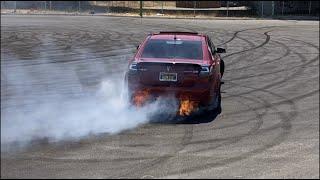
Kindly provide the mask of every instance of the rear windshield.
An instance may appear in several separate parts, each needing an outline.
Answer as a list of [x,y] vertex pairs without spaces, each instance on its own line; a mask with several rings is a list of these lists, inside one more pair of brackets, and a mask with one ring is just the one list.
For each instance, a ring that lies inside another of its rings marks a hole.
[[200,41],[192,41],[172,40],[171,40],[149,39],[142,53],[142,58],[154,58],[185,59],[197,59],[201,60],[203,59],[202,50],[202,42]]

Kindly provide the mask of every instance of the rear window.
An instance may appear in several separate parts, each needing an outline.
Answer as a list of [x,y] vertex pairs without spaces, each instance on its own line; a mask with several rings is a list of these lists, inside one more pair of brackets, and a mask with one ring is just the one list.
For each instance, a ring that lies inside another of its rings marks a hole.
[[202,42],[200,41],[194,41],[172,40],[167,40],[153,39],[149,39],[142,53],[142,58],[165,58],[174,59],[197,59],[201,60],[203,59],[202,50]]

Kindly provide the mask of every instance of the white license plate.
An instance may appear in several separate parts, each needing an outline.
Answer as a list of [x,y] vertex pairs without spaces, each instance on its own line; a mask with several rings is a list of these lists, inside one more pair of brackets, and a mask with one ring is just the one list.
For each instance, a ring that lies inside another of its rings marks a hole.
[[159,76],[159,80],[162,81],[177,81],[177,73],[172,73],[160,72]]

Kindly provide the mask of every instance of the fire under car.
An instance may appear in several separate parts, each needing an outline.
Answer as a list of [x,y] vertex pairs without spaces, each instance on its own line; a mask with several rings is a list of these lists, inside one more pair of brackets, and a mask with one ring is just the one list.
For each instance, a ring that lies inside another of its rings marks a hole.
[[169,94],[173,95],[179,101],[179,107],[176,111],[178,115],[187,116],[200,109],[204,109],[221,113],[221,93],[220,91],[222,82],[221,80],[224,70],[224,63],[220,56],[220,53],[225,53],[225,49],[221,48],[216,48],[210,39],[207,35],[194,32],[161,32],[148,35],[142,43],[137,47],[137,51],[133,58],[129,61],[128,68],[126,74],[126,78],[129,94],[130,103],[138,107],[142,106],[151,100]]

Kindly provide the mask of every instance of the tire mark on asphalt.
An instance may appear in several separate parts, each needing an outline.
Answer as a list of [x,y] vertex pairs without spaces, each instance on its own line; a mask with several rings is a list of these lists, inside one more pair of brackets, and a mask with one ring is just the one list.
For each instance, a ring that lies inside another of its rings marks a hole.
[[[254,43],[250,42],[252,41],[247,40],[244,38],[237,36],[237,38],[242,40],[246,42],[250,45],[250,47],[249,49],[245,49],[241,51],[236,52],[234,53],[243,52],[249,52],[251,53],[239,53],[241,54],[237,57],[230,60],[227,60],[227,62],[226,66],[229,67],[235,66],[237,64],[243,61],[244,60],[248,59],[249,54],[252,56],[258,56],[258,57],[254,59],[257,59],[263,57],[268,53],[265,51],[262,52],[262,54],[259,54],[255,51],[250,51],[258,48],[257,47]],[[227,56],[221,58],[224,59],[225,57],[228,58]],[[227,71],[227,69],[224,70]]]
[[[244,134],[239,135],[238,133],[236,136],[235,136],[223,138],[208,139],[204,140],[194,141],[190,142],[189,145],[197,145],[205,143],[211,143],[219,141],[227,141],[229,142],[225,142],[214,147],[199,149],[195,151],[190,152],[192,153],[196,153],[201,152],[205,150],[213,150],[220,147],[229,145],[235,143],[239,141],[243,138],[252,134],[259,130],[263,123],[263,116],[268,112],[266,111],[262,112],[264,113],[259,113],[250,106],[244,103],[243,103],[242,99],[249,100],[258,103],[262,103],[252,98],[241,96],[236,97],[241,99],[239,100],[235,100],[243,104],[249,108],[255,115],[255,118],[251,119],[257,121],[254,125],[249,131]],[[216,128],[219,129],[221,128]]]
[[[282,103],[288,104],[291,106],[292,112],[287,115],[284,113],[278,110],[274,105],[280,103],[270,103],[269,101],[263,100],[263,101],[265,105],[264,106],[259,108],[260,109],[264,109],[269,108],[274,110],[281,118],[281,122],[277,124],[263,130],[260,130],[259,133],[263,133],[279,128],[284,129],[282,130],[280,135],[275,138],[271,143],[267,144],[266,144],[261,148],[259,148],[253,151],[243,154],[240,156],[224,160],[219,162],[211,163],[205,165],[200,167],[193,167],[188,169],[184,169],[182,172],[184,173],[188,173],[218,166],[228,164],[231,162],[235,162],[250,157],[253,153],[253,155],[264,151],[279,144],[286,139],[284,138],[287,137],[290,131],[291,127],[290,121],[296,117],[297,113],[297,109],[293,100],[279,95],[273,92],[260,88],[254,88],[246,86],[245,87],[249,88],[254,89],[250,94],[253,92],[260,91],[279,97],[280,97],[285,100],[282,100],[280,104],[284,104]],[[314,58],[306,63],[306,59],[302,54],[296,53],[300,58],[303,63],[304,61],[304,66],[310,63],[315,61],[313,60],[318,58],[318,56]],[[307,97],[311,95],[320,92],[317,90],[310,93],[308,93],[298,98],[300,98]],[[181,172],[182,171],[176,171],[172,173],[169,174],[172,175],[177,174],[181,174]],[[295,74],[299,74],[302,72],[298,72]],[[280,81],[280,83],[284,82],[285,81]],[[263,99],[258,97],[257,97],[259,99]],[[238,84],[233,84],[236,85]],[[247,110],[250,111],[252,110]]]
[[[294,68],[299,68],[298,71],[285,78],[282,79],[282,80],[271,83],[259,88],[259,90],[267,89],[269,88],[278,86],[285,82],[295,78],[297,76],[302,72],[303,72],[305,67],[310,64],[318,60],[319,55],[316,57],[308,61],[306,59],[302,54],[294,52],[294,53],[298,55],[303,62],[307,61],[307,62],[302,64],[302,65],[295,66]],[[256,91],[258,90],[251,90],[249,91],[243,92],[235,94],[234,94],[224,97],[225,99],[230,98],[237,96],[251,93]],[[256,75],[256,77],[260,76],[264,76],[266,75],[276,73],[274,72],[272,73],[264,73]],[[242,79],[247,79],[254,76],[248,76],[246,77],[242,77]],[[284,70],[280,70],[276,72],[285,72]],[[285,71],[291,71],[294,69],[288,69]],[[227,82],[230,80],[226,80]],[[239,80],[239,78],[236,79]]]
[[231,42],[236,38],[238,33],[251,30],[258,30],[267,28],[282,27],[287,27],[285,26],[263,26],[265,27],[253,28],[240,30],[235,32],[231,38],[225,42],[222,43],[217,45],[218,46],[226,44]]
[[247,49],[240,51],[229,54],[223,57],[222,58],[222,59],[238,54],[254,50],[262,47],[268,43],[270,39],[270,35],[268,35],[268,32],[271,32],[269,31],[265,32],[264,33],[264,34],[266,37],[265,41],[257,46],[256,46],[252,48]]
[[[251,67],[256,67],[262,65],[268,64],[273,62],[278,61],[288,56],[291,52],[291,50],[283,43],[278,42],[280,41],[270,40],[270,42],[274,42],[278,44],[285,49],[285,53],[281,56],[275,59],[271,60],[265,61],[261,63],[256,64],[248,65],[244,67],[230,69],[226,69],[226,72],[229,72],[234,71],[247,69]],[[265,55],[267,54],[260,56],[259,58],[266,56]],[[257,60],[258,58],[256,58],[254,59]]]
[[[188,144],[183,143],[184,141],[188,142],[188,138],[191,138],[187,136],[184,136],[182,139],[182,144],[181,142],[180,146],[186,145]],[[174,154],[172,156],[168,155],[169,156],[165,156],[162,158],[166,158],[168,159],[160,163],[162,164],[168,160],[169,158],[177,156]],[[313,91],[315,92],[311,93],[312,94],[318,93],[320,91]],[[185,134],[187,134],[191,132],[186,132],[185,130]],[[257,89],[258,93],[260,89]],[[287,101],[281,101],[282,103]],[[260,108],[263,109],[265,109],[265,107]],[[269,103],[272,104],[274,103]],[[191,137],[192,139],[192,134]],[[153,169],[155,168],[154,166]],[[139,174],[138,172],[137,174]]]
[[[297,101],[305,98],[310,97],[314,95],[319,93],[320,92],[319,89],[315,89],[317,90],[314,90],[305,94],[297,96],[290,98],[289,98],[286,100],[279,101],[277,102],[271,103],[271,105],[275,105],[275,106],[289,103],[286,101],[290,100],[288,101]],[[252,110],[242,110],[240,111],[235,111],[231,113],[227,113],[226,115],[230,115],[242,113],[249,112]],[[259,110],[259,109],[263,109],[265,107],[263,106],[257,106],[259,107],[255,107],[254,109]],[[264,89],[256,89],[259,90],[259,91]]]
[[[262,100],[264,105],[267,109],[269,108],[275,110],[278,115],[279,113],[280,119],[281,117],[281,122],[268,128],[257,131],[259,130],[257,130],[248,135],[267,132],[272,131],[278,128],[283,129],[280,133],[271,143],[265,144],[262,147],[249,152],[244,153],[239,156],[234,157],[225,159],[217,162],[210,163],[200,166],[188,168],[179,171],[175,171],[168,174],[166,175],[172,175],[192,172],[199,171],[225,165],[246,159],[252,156],[257,154],[262,153],[266,150],[280,144],[286,139],[290,132],[291,128],[291,126],[290,121],[294,119],[296,117],[297,113],[297,109],[293,102],[285,97],[281,96],[269,91],[266,91],[269,93],[285,99],[285,101],[289,103],[292,107],[293,113],[287,115],[281,111],[277,112],[279,110],[271,104],[267,100],[263,100],[260,96],[256,96],[256,98]],[[207,149],[204,150],[213,150],[209,148]],[[245,96],[240,96],[243,97]],[[249,97],[244,97],[247,98]]]
[[[30,66],[43,64],[56,63],[64,63],[80,61],[85,61],[88,59],[86,58],[82,59],[77,59],[64,61],[60,61],[42,62],[30,64],[24,64],[21,66]],[[107,39],[115,42],[119,42],[120,33],[119,32],[111,31],[113,32],[112,33],[108,34],[112,36],[108,36],[109,38]],[[104,39],[105,38],[102,38],[97,41],[88,44],[84,44],[87,46],[92,45],[98,43]],[[191,29],[183,28],[185,27],[174,26],[170,25],[172,26],[166,25],[169,27],[181,28],[186,30],[188,31],[192,31]],[[88,31],[81,30],[83,31],[85,35],[86,33],[89,38],[89,36],[91,37],[88,33]],[[122,51],[122,55],[130,55],[133,53],[129,52],[127,54],[123,54],[123,52]],[[72,53],[69,55],[75,55],[79,53],[74,52],[76,53]],[[60,50],[64,48],[64,44],[63,43],[63,48],[57,49]],[[149,25],[147,26],[154,27],[154,25],[153,25]],[[57,40],[55,41],[60,42],[62,42],[56,38]],[[77,48],[80,50],[82,50],[82,48]],[[108,57],[110,57],[110,55],[105,55]],[[104,35],[104,37],[108,37],[106,36],[108,35]],[[56,57],[56,54],[52,55]],[[75,40],[74,42],[79,42]],[[91,53],[95,53],[97,52],[93,52]],[[10,66],[14,66],[16,65],[12,65]],[[84,35],[80,36],[83,37]],[[49,57],[46,58],[50,58],[50,55]],[[69,38],[70,40],[70,35]],[[119,46],[121,45],[116,45]],[[129,48],[132,49],[134,48]],[[72,49],[75,50],[77,49]],[[130,35],[129,37],[131,37]],[[112,42],[111,44],[113,44]],[[102,56],[101,58],[103,58]],[[125,46],[125,43],[124,44]],[[65,54],[64,55],[65,57]]]
[[156,159],[145,163],[141,165],[141,162],[138,167],[134,168],[131,168],[130,170],[123,174],[118,175],[115,177],[128,177],[126,176],[133,177],[140,177],[142,173],[143,174],[144,174],[149,171],[156,166],[159,166],[167,161],[171,158],[175,156],[178,152],[184,149],[187,144],[191,141],[193,134],[193,126],[187,125],[188,126],[184,126],[184,136],[183,136],[181,141],[180,144],[176,145],[178,148],[171,153],[158,157],[156,157]]

